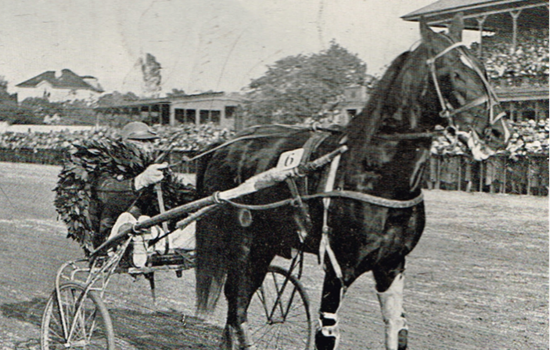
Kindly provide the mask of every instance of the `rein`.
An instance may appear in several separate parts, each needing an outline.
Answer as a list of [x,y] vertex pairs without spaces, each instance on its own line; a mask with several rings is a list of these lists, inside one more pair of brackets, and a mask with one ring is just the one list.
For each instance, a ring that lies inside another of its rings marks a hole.
[[[203,157],[220,149],[239,141],[247,140],[251,140],[263,138],[278,137],[283,137],[289,135],[282,133],[275,133],[271,134],[248,135],[235,138],[236,139],[229,140],[213,148],[206,151],[200,153],[190,158],[186,157],[179,162],[169,166],[170,168],[181,164],[189,162],[194,161]],[[296,130],[305,131],[309,130],[314,132],[317,131],[326,131],[334,133],[339,133],[343,131],[337,129],[318,126],[317,124],[314,124],[309,127],[296,126],[280,124],[272,124],[272,126],[279,127],[291,130]],[[259,126],[255,127],[250,128],[258,128]]]
[[[359,192],[343,190],[336,190],[320,193],[300,196],[301,200],[306,200],[324,198],[342,198],[355,200],[384,207],[400,209],[409,208],[420,204],[424,198],[422,193],[416,197],[410,200],[399,200],[389,199],[372,195]],[[253,205],[239,203],[229,200],[220,200],[240,209],[259,210],[268,210],[278,208],[287,205],[293,205],[297,202],[295,198],[291,198],[267,204]]]

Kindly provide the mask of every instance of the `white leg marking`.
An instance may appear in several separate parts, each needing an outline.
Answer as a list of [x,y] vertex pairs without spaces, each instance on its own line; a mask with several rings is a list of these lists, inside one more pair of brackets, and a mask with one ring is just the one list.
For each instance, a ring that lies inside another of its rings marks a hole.
[[403,303],[403,296],[404,278],[403,274],[397,275],[389,289],[382,293],[377,293],[385,326],[385,330],[386,350],[398,350],[398,332],[403,329],[407,330],[408,328],[404,314]]

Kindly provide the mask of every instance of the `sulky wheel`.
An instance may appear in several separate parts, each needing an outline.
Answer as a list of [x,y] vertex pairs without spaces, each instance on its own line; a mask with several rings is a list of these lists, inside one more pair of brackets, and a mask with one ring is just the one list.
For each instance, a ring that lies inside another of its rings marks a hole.
[[312,330],[308,297],[300,281],[288,273],[288,271],[278,266],[270,266],[262,285],[254,295],[251,301],[248,311],[248,323],[252,340],[257,350],[270,349],[299,350],[310,349]]
[[111,350],[115,349],[113,326],[107,309],[97,292],[92,290],[83,299],[84,285],[72,282],[67,282],[60,285],[59,298],[54,290],[48,301],[42,318],[41,333],[41,344],[42,350],[64,349],[106,349]]

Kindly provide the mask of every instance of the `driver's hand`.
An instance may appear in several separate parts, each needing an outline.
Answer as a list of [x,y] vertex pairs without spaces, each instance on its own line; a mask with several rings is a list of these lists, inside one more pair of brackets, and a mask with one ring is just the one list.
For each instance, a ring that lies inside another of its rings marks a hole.
[[134,183],[136,190],[139,190],[143,188],[159,182],[165,177],[162,170],[168,168],[168,163],[164,162],[159,164],[152,164],[147,167],[146,170],[139,175],[135,178]]

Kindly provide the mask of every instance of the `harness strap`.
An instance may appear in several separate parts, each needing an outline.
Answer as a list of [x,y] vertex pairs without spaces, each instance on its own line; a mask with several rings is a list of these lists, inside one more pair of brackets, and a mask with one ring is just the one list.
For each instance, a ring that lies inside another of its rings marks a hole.
[[[330,198],[323,198],[323,204],[324,208],[323,213],[323,217],[322,236],[319,248],[319,262],[322,267],[324,266],[324,259],[325,255],[327,253],[337,278],[341,280],[343,279],[343,273],[336,257],[330,245],[329,234],[331,230],[328,224],[328,211],[330,204]],[[325,193],[333,190],[336,177],[336,173],[339,166],[341,155],[337,155],[331,162],[327,179],[325,185]]]
[[487,95],[481,98],[478,98],[457,109],[454,109],[443,96],[437,79],[435,63],[437,59],[443,56],[456,48],[467,47],[466,43],[458,42],[451,45],[433,57],[426,60],[426,62],[429,67],[441,107],[442,110],[440,116],[444,118],[450,118],[457,114],[473,107],[484,103],[488,103],[488,108],[490,116],[490,124],[492,125],[505,116],[505,113],[501,113],[496,116],[494,115],[493,106],[498,104],[498,98],[484,74],[468,55],[465,54],[463,50],[459,50],[462,57],[463,57],[469,62],[468,66],[474,70],[481,80],[486,89]]

